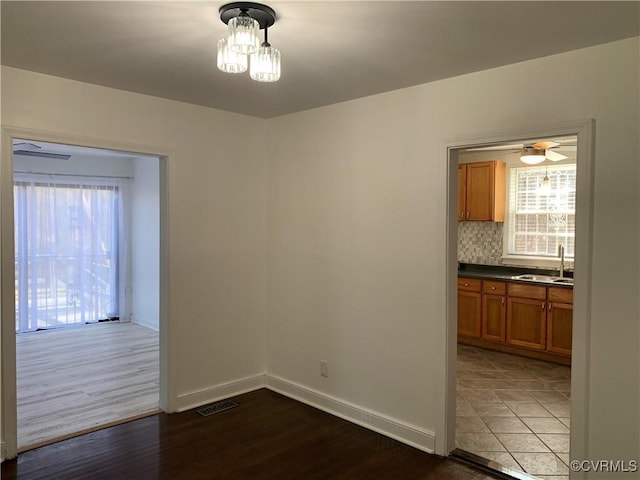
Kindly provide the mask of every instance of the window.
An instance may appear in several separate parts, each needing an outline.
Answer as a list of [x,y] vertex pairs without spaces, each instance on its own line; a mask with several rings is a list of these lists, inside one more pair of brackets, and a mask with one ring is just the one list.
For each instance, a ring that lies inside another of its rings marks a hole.
[[[570,258],[574,257],[576,170],[576,164],[565,164],[537,167],[523,167],[511,168],[509,172],[509,193],[507,205],[507,216],[505,226],[505,257],[514,256],[557,257],[558,245],[563,244],[565,248],[565,255]],[[546,175],[549,179],[547,187],[542,183]]]
[[120,191],[119,186],[89,179],[75,182],[68,178],[61,180],[34,180],[17,175],[14,185],[15,209],[16,332],[22,332],[97,321],[118,315],[119,308],[118,285],[118,261],[120,218]]

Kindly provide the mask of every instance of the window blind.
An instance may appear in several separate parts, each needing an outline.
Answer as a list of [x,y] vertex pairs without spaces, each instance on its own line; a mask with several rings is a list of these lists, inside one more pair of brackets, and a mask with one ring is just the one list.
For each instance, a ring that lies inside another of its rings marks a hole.
[[[509,172],[509,193],[506,226],[507,238],[505,243],[507,247],[506,255],[557,256],[558,244],[564,244],[566,257],[574,257],[575,220],[576,164],[567,164],[537,167],[523,167],[511,168]],[[549,178],[548,188],[542,185],[545,175]]]
[[121,199],[119,185],[105,183],[99,179],[90,184],[86,178],[73,183],[68,177],[34,181],[16,174],[14,185],[15,209],[16,332],[22,332],[93,322],[119,315],[119,236],[121,225]]

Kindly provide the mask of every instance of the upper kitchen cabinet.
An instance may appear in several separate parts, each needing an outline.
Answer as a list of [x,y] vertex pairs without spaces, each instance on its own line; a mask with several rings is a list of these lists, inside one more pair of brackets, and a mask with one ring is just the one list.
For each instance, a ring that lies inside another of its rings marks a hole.
[[459,164],[458,167],[458,221],[464,221],[466,216],[466,182],[467,164]]
[[459,164],[458,169],[458,221],[486,221],[503,222],[505,213],[506,170],[505,163],[500,161],[491,161],[463,164]]

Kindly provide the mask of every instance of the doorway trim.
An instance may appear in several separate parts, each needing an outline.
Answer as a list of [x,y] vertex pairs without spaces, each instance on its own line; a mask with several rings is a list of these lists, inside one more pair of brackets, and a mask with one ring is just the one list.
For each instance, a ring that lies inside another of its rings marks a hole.
[[158,157],[159,161],[159,215],[160,219],[159,238],[160,247],[159,264],[160,281],[159,290],[159,405],[162,410],[169,413],[175,410],[175,386],[169,371],[173,362],[169,357],[170,350],[168,286],[169,229],[168,222],[168,164],[171,153],[163,147],[125,142],[101,138],[75,135],[59,132],[46,131],[3,125],[0,131],[0,243],[1,247],[0,264],[0,372],[1,376],[0,393],[0,432],[2,443],[0,447],[0,460],[12,459],[17,455],[17,394],[16,371],[14,241],[13,158],[13,142],[14,138],[126,152]]
[[576,224],[576,236],[580,241],[576,248],[574,268],[574,318],[579,318],[581,322],[574,322],[572,336],[571,419],[570,438],[572,459],[588,458],[590,341],[591,321],[589,295],[591,288],[593,221],[593,193],[594,139],[595,120],[589,119],[578,121],[557,123],[479,134],[443,142],[441,151],[447,166],[446,284],[445,364],[443,388],[443,413],[436,438],[436,453],[447,456],[455,449],[455,430],[457,331],[457,185],[458,150],[544,137],[577,136]]

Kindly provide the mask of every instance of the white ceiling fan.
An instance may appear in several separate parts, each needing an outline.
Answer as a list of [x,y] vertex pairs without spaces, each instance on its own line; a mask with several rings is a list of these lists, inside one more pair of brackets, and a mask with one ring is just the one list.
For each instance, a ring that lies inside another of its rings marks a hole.
[[[523,146],[520,160],[528,164],[532,165],[540,163],[546,159],[555,162],[566,159],[569,157],[553,150],[563,146],[562,144],[552,141],[540,141],[528,146]],[[576,147],[570,147],[574,149]]]
[[481,147],[476,147],[465,150],[467,152],[473,152],[494,151],[507,152],[511,154],[520,154],[520,160],[530,165],[534,165],[539,164],[547,160],[554,162],[575,158],[577,149],[575,137],[558,137],[551,140],[539,140],[527,144],[523,143],[503,144],[492,145]]
[[48,151],[46,151],[42,146],[35,143],[27,142],[18,142],[14,141],[13,150],[13,154],[32,157],[68,160],[72,155]]

